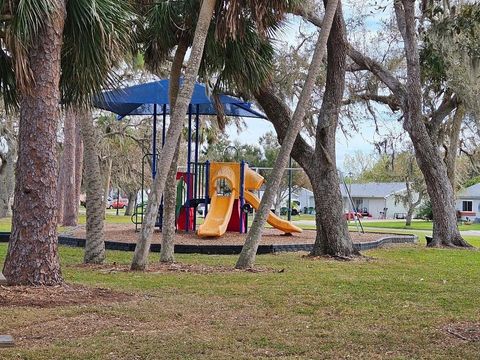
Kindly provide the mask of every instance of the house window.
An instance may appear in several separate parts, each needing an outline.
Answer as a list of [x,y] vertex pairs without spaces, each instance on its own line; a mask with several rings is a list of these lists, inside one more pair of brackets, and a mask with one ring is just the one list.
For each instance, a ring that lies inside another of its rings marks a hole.
[[470,213],[473,209],[473,202],[471,201],[462,201],[462,211],[470,211]]
[[363,209],[363,199],[359,198],[353,199],[354,201],[355,209],[353,209],[357,212],[361,212]]

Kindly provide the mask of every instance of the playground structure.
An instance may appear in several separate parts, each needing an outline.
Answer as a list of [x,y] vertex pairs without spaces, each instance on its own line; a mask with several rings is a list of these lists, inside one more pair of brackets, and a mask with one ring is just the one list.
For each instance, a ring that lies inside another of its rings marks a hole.
[[[234,231],[242,233],[246,233],[248,229],[248,216],[253,209],[257,210],[260,204],[260,200],[253,192],[259,190],[265,182],[264,178],[244,162],[206,162],[200,163],[190,163],[190,171],[178,171],[176,178],[177,193],[176,204],[176,230],[188,232],[197,230],[197,218],[200,214],[196,211],[201,206],[204,210],[204,222],[198,228],[197,234],[201,237],[216,237],[224,235],[228,231]],[[301,229],[290,222],[277,216],[272,212],[266,220],[273,227],[286,233],[301,233]],[[139,206],[132,218],[137,227],[141,225],[143,217],[143,207]],[[163,208],[161,204],[156,222],[156,226],[161,230],[162,222]],[[144,168],[148,161],[144,161]]]
[[[251,192],[259,189],[264,182],[264,178],[249,168],[246,163],[219,163],[199,162],[199,135],[201,131],[199,120],[201,115],[216,115],[218,103],[206,95],[206,86],[196,83],[188,110],[187,166],[186,171],[177,173],[176,229],[180,231],[195,231],[197,227],[197,210],[200,204],[204,205],[205,222],[197,229],[200,237],[219,237],[227,231],[238,231],[243,234],[247,231],[248,217],[252,207],[257,209],[261,200]],[[145,179],[145,168],[147,161],[150,165],[152,178],[156,176],[158,158],[157,139],[157,116],[162,114],[162,124],[161,145],[165,145],[166,127],[166,118],[170,111],[169,102],[169,80],[163,80],[105,92],[94,98],[94,106],[116,113],[119,120],[128,115],[153,115],[152,153],[144,156],[142,162],[142,177],[141,202],[132,218],[137,230],[139,225],[143,222]],[[250,118],[265,118],[265,116],[252,108],[251,104],[233,96],[219,95],[222,115]],[[269,224],[286,233],[301,232],[300,228],[272,214],[268,218]],[[163,198],[155,225],[161,229],[163,217]],[[195,131],[193,140],[193,122]]]
[[[265,181],[263,177],[254,171],[250,169],[246,163],[243,162],[239,163],[210,163],[209,180],[207,183],[213,186],[207,187],[206,192],[211,200],[210,211],[206,212],[205,222],[198,227],[198,235],[202,237],[216,237],[221,236],[228,230],[246,232],[247,224],[248,209],[245,205],[251,206],[257,210],[260,204],[260,200],[252,191],[259,190]],[[267,220],[270,225],[286,233],[302,232],[302,230],[290,222],[286,221],[271,213]]]

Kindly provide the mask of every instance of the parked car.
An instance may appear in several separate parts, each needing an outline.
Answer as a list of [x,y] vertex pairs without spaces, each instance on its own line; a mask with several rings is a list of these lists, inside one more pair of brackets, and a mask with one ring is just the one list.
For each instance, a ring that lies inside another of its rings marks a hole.
[[114,199],[116,200],[112,200],[108,208],[111,209],[123,209],[127,207],[128,205],[128,199]]
[[[284,216],[288,215],[288,208],[286,207],[281,207],[280,211],[280,215]],[[291,215],[294,216],[298,216],[299,214],[299,213],[298,209],[294,208],[292,208],[291,211]]]
[[[111,196],[108,196],[106,202],[106,208],[110,209],[113,207],[111,207],[113,200]],[[102,197],[102,201],[104,199],[103,195]]]
[[[84,207],[86,207],[86,194],[81,194],[80,197],[80,205]],[[109,197],[107,197],[106,206],[106,208],[110,209],[111,207],[112,199],[109,195]],[[103,195],[102,198],[102,202],[104,198],[104,196]]]
[[362,219],[363,217],[363,215],[362,214],[358,212],[354,213],[353,211],[349,211],[344,214],[346,220],[350,221],[355,219],[355,214],[357,218]]

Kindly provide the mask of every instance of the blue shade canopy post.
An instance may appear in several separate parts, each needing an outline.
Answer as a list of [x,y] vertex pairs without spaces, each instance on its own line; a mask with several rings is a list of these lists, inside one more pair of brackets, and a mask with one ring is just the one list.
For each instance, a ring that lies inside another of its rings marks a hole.
[[[152,152],[154,155],[152,158],[152,178],[155,178],[156,174],[156,159],[157,139],[157,135],[156,137],[157,131],[157,104],[154,104],[153,126],[152,145]],[[162,132],[164,133],[165,132],[165,128],[163,126]],[[163,148],[163,143],[162,146]]]

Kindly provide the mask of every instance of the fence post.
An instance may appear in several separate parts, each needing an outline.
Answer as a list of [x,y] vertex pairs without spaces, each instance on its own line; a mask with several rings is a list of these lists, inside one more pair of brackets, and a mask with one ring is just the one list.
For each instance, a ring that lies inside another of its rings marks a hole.
[[190,192],[190,185],[192,180],[191,177],[191,155],[192,125],[192,105],[190,104],[188,108],[188,143],[187,152],[188,150],[187,159],[187,172],[186,176],[187,182],[187,196],[185,204],[186,218],[186,232],[189,233],[190,221],[190,199],[192,194]]
[[210,172],[210,162],[207,160],[205,164],[205,203],[204,216],[205,218],[208,213],[209,194],[210,178],[209,180]]
[[244,218],[243,214],[244,200],[244,178],[245,162],[243,159],[240,164],[240,193],[239,197],[240,207],[239,231],[241,233],[243,233],[243,224]]

